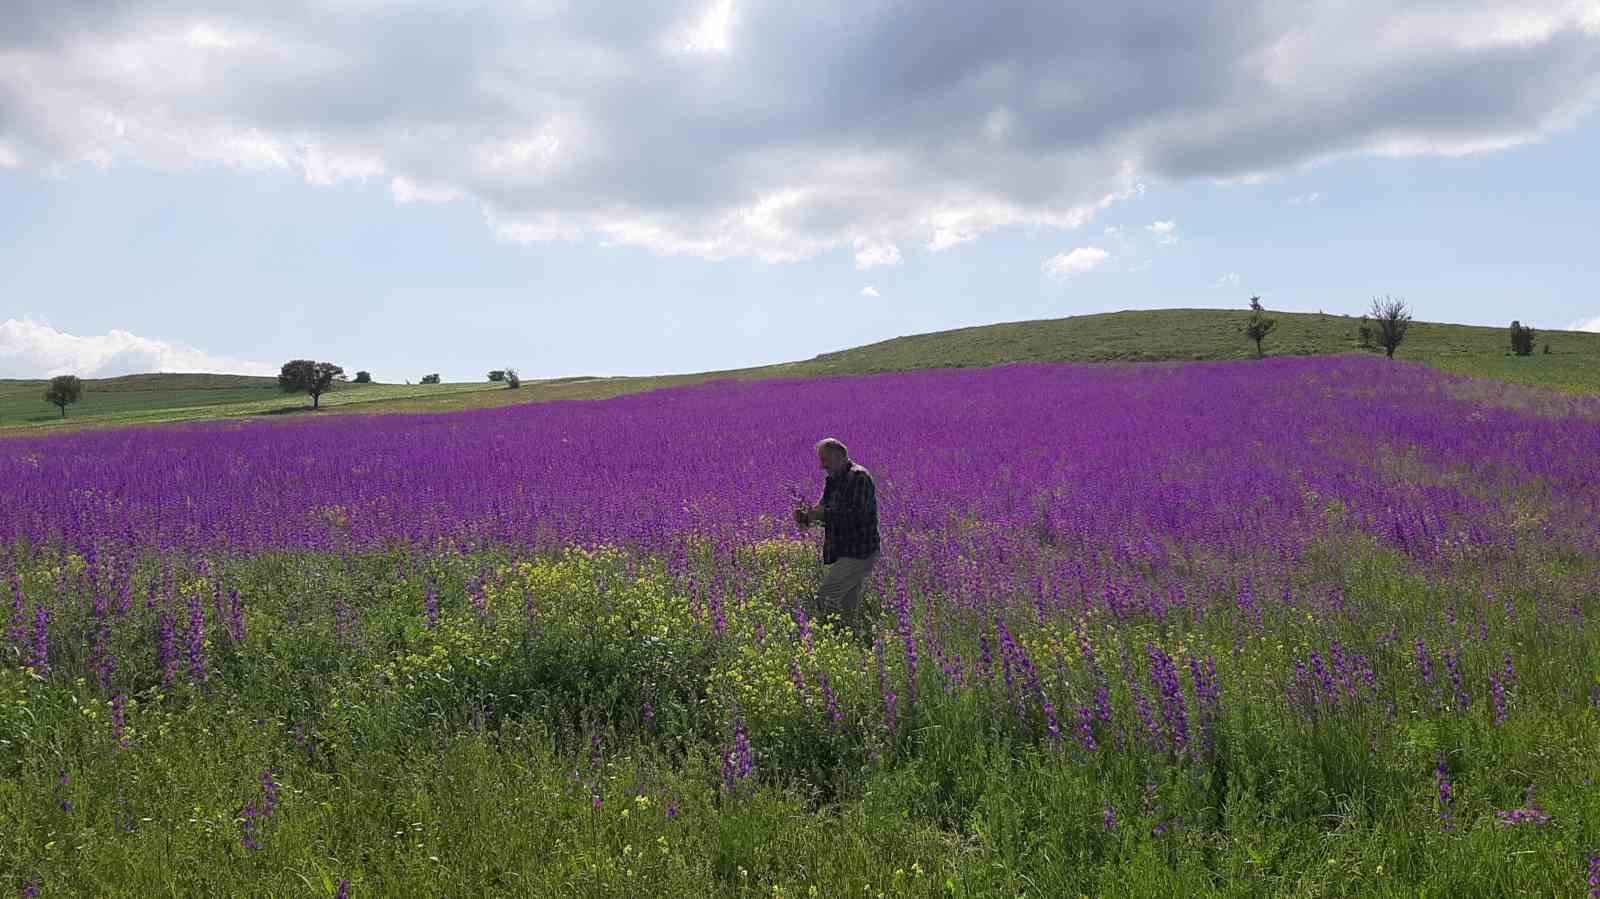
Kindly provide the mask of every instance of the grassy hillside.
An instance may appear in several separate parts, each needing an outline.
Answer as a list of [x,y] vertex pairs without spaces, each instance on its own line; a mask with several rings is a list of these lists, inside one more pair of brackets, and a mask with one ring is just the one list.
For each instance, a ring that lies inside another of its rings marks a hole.
[[[310,408],[310,398],[304,394],[286,395],[278,390],[276,378],[205,374],[144,374],[105,379],[84,379],[84,391],[78,403],[69,405],[65,421],[56,407],[44,401],[45,380],[0,380],[0,431],[33,431],[97,425],[117,425],[191,420],[205,418],[295,413]],[[320,398],[323,408],[346,410],[365,403],[384,402],[416,397],[444,397],[498,388],[502,385],[485,383],[428,385],[346,384]]]
[[[936,367],[984,366],[1014,362],[1134,362],[1236,359],[1254,356],[1254,348],[1241,334],[1248,312],[1234,310],[1174,309],[1123,312],[981,326],[908,336],[816,356],[810,360],[741,369],[646,377],[574,377],[525,382],[519,391],[488,382],[430,385],[344,385],[323,397],[320,405],[332,412],[411,412],[442,411],[564,399],[592,399],[711,380],[851,374]],[[274,379],[224,375],[156,374],[86,381],[83,400],[69,408],[66,422],[42,398],[45,381],[0,380],[0,433],[45,432],[64,428],[287,414],[309,409],[308,397],[280,395]],[[1528,358],[1509,355],[1507,328],[1416,322],[1396,358],[1422,362],[1449,371],[1578,393],[1600,393],[1600,334],[1560,331],[1539,333],[1539,353]],[[1279,324],[1264,346],[1269,355],[1323,355],[1362,351],[1357,341],[1358,317],[1274,312]]]
[[[1077,362],[1209,360],[1253,357],[1256,350],[1241,334],[1249,312],[1225,310],[1175,309],[1112,313],[974,327],[898,338],[818,356],[808,364],[827,370],[866,372],[938,366],[979,366],[1021,361],[1066,361]],[[1573,332],[1540,332],[1537,345],[1550,344],[1552,354],[1521,358],[1509,355],[1508,329],[1419,322],[1413,324],[1396,356],[1464,374],[1501,379],[1577,392],[1600,392],[1600,334]],[[1358,343],[1359,317],[1273,312],[1278,324],[1263,346],[1269,355],[1323,355],[1362,351]]]

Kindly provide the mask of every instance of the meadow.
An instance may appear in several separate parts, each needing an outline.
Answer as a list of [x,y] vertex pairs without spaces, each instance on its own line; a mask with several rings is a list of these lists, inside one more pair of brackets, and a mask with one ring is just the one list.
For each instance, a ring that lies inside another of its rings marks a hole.
[[[1055,364],[696,384],[605,399],[524,404],[449,414],[342,416],[78,432],[0,441],[0,621],[0,886],[24,895],[1039,896],[1600,896],[1600,399],[1470,379],[1413,363],[1355,356],[1113,367]],[[855,635],[813,615],[818,548],[788,517],[794,501],[821,491],[812,443],[831,433],[876,475],[885,550],[868,588],[871,630]]]
[[[341,384],[321,398],[320,414],[376,414],[456,411],[572,399],[597,399],[721,380],[766,380],[1025,363],[1064,362],[1129,363],[1254,359],[1255,347],[1241,334],[1248,312],[1213,309],[1137,310],[985,325],[902,337],[820,354],[810,359],[735,369],[646,376],[581,376],[523,380],[518,391],[486,381],[433,384]],[[313,415],[309,396],[279,393],[275,378],[169,373],[86,380],[83,398],[63,416],[42,399],[46,381],[0,380],[0,436],[229,418],[244,421]],[[1414,321],[1396,357],[1467,376],[1541,387],[1572,394],[1600,394],[1600,333],[1539,330],[1534,356],[1512,356],[1505,328]],[[1271,312],[1278,325],[1263,345],[1267,356],[1331,356],[1380,352],[1358,342],[1360,319],[1349,315]]]

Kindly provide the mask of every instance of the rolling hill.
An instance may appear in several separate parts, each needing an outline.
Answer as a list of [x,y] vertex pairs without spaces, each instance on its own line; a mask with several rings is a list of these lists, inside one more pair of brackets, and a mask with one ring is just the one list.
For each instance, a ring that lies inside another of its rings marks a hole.
[[[597,398],[718,379],[826,376],[937,367],[969,367],[1021,362],[1080,362],[1113,363],[1238,359],[1253,357],[1255,348],[1241,334],[1248,312],[1235,310],[1169,309],[1130,311],[978,326],[902,337],[819,355],[808,360],[740,369],[645,377],[571,377],[525,382],[515,392],[489,381],[438,385],[348,384],[323,396],[321,405],[330,412],[427,412],[563,399]],[[306,397],[279,394],[274,378],[225,375],[145,374],[106,379],[86,379],[83,398],[62,422],[56,409],[43,401],[44,380],[0,380],[0,433],[50,432],[63,428],[289,414],[310,410]],[[1539,332],[1538,353],[1527,358],[1510,355],[1507,328],[1415,322],[1396,357],[1462,374],[1550,388],[1571,393],[1600,393],[1600,334],[1564,331]],[[1279,325],[1264,345],[1268,355],[1327,355],[1365,351],[1358,345],[1358,317],[1274,311]]]

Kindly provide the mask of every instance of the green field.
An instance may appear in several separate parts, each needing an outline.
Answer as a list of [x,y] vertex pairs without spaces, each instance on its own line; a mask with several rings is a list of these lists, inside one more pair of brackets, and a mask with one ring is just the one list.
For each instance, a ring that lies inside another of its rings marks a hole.
[[[320,406],[332,412],[434,412],[564,399],[593,399],[711,380],[856,374],[938,367],[975,367],[1020,362],[1142,362],[1240,359],[1254,356],[1254,348],[1240,332],[1249,313],[1235,310],[1170,309],[1111,313],[989,325],[908,336],[819,355],[809,360],[739,369],[647,377],[570,377],[526,382],[516,392],[490,381],[433,385],[346,384],[322,397]],[[85,381],[84,397],[61,418],[58,410],[43,400],[44,380],[0,380],[0,434],[55,431],[64,428],[170,422],[311,412],[308,396],[279,394],[273,378],[220,375],[159,374]],[[1460,374],[1576,393],[1600,393],[1600,334],[1567,331],[1539,332],[1539,353],[1526,358],[1510,355],[1506,328],[1416,322],[1395,356]],[[1279,325],[1263,346],[1268,355],[1327,355],[1365,351],[1357,344],[1358,317],[1305,313],[1273,313]]]

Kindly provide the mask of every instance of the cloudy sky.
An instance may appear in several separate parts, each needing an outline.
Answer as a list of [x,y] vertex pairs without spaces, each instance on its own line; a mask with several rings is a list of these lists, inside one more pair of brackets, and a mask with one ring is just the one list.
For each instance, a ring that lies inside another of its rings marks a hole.
[[273,373],[286,358],[314,356],[394,382],[435,370],[456,381],[511,364],[529,377],[693,371],[788,360],[910,332],[1132,308],[1243,307],[1254,292],[1272,309],[1359,312],[1379,293],[1404,297],[1422,320],[1600,330],[1594,254],[1600,193],[1600,0],[1217,0],[1093,2],[834,2],[526,0],[469,4],[355,0],[195,3],[182,0],[10,0],[0,5],[0,378],[177,369]]

